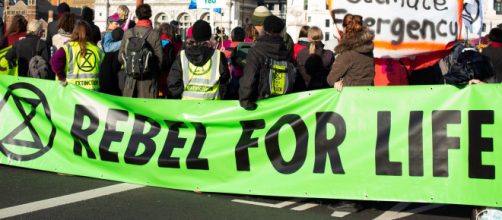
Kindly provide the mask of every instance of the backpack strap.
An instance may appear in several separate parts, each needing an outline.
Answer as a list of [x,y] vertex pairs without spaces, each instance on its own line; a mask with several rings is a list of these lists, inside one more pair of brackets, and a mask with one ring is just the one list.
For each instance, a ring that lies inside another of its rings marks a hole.
[[35,57],[33,56],[38,55],[38,51],[40,44],[41,39],[39,38],[37,41],[37,43],[35,49],[35,53],[33,54],[32,52],[32,57]]

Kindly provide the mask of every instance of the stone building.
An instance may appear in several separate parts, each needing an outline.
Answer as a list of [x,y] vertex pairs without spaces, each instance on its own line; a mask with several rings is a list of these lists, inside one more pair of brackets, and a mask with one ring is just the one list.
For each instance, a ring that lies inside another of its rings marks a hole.
[[[252,0],[226,0],[226,7],[222,8],[221,13],[217,13],[206,9],[188,9],[191,0],[171,1],[173,0],[146,0],[143,2],[152,6],[152,19],[155,26],[163,22],[168,22],[175,20],[179,22],[182,30],[182,34],[186,34],[186,30],[196,21],[200,19],[206,20],[211,24],[213,28],[218,27],[223,27],[227,30],[225,34],[229,34],[230,30],[234,27],[246,24],[251,18],[253,11],[256,6],[256,1]],[[113,0],[96,0],[95,7],[95,12],[96,16],[95,22],[102,30],[106,30],[106,21],[107,17],[115,13],[119,5],[127,5],[133,15],[136,6],[135,1]]]

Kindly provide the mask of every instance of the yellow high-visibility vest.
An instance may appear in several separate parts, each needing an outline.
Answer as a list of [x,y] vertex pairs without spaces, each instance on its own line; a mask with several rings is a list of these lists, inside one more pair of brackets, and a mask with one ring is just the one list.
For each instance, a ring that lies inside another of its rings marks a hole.
[[69,42],[63,47],[66,55],[66,65],[65,69],[67,82],[92,90],[99,90],[99,76],[100,66],[102,62],[103,58],[103,53],[96,45],[86,42],[86,52],[84,56],[81,55],[80,50],[81,50],[79,44],[76,42]]
[[220,75],[219,71],[220,65],[221,54],[217,49],[213,54],[210,60],[209,60],[202,66],[197,66],[189,62],[184,50],[180,54],[183,76],[184,90],[182,94],[182,100],[215,100],[220,99],[219,89],[220,81],[219,83]]

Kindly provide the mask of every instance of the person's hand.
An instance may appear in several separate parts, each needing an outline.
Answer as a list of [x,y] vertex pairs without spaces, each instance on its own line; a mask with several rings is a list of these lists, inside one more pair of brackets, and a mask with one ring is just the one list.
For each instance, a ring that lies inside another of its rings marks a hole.
[[338,91],[342,91],[343,87],[343,79],[338,81],[334,84],[334,88]]
[[68,82],[66,80],[62,81],[64,80],[59,80],[60,85],[64,87],[67,86]]
[[468,82],[469,85],[478,84],[484,84],[486,83],[477,79],[473,79]]

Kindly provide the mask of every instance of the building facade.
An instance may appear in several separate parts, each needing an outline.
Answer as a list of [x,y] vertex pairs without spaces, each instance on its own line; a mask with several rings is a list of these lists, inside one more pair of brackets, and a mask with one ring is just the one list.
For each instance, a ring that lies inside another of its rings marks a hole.
[[[190,0],[173,1],[171,0],[145,0],[144,4],[150,4],[152,9],[152,20],[156,26],[164,22],[168,23],[173,20],[179,21],[183,36],[186,34],[186,30],[196,21],[200,19],[208,21],[214,29],[216,27],[224,27],[228,35],[230,30],[237,26],[242,26],[246,24],[250,21],[253,11],[256,6],[256,1],[250,0],[226,0],[226,7],[221,9],[221,13],[217,13],[211,10],[205,9],[189,9]],[[119,5],[126,5],[130,10],[130,16],[134,15],[135,7],[136,9],[135,1],[115,0],[96,0],[95,7],[95,22],[102,30],[106,30],[106,18],[116,12]]]

